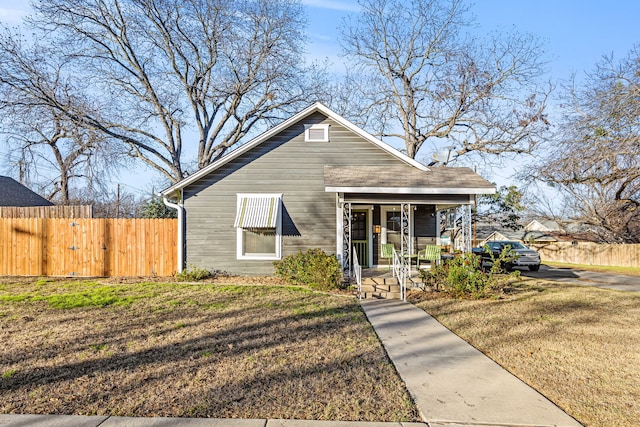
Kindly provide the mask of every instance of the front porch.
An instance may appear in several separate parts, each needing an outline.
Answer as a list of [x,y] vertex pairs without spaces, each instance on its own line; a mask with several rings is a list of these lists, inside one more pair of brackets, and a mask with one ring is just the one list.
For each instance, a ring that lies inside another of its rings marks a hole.
[[[341,250],[337,252],[342,258],[344,276],[356,284],[360,298],[396,298],[405,300],[407,290],[421,285],[420,270],[440,261],[442,256],[442,230],[443,209],[452,210],[452,204],[439,205],[424,197],[405,198],[408,202],[394,203],[388,200],[381,200],[373,195],[368,195],[366,200],[358,200],[352,195],[341,195],[337,204],[337,213],[342,219],[342,228],[338,230],[338,241],[342,243]],[[469,198],[455,208],[460,212],[460,221],[453,220],[453,230],[448,230],[454,235],[458,234],[463,237],[458,242],[458,246],[449,246],[449,250],[458,249],[464,252],[471,251],[471,203],[473,199]]]
[[[324,166],[325,191],[336,193],[336,254],[341,261],[345,278],[354,278],[358,284],[362,284],[362,273],[369,274],[368,269],[387,267],[387,272],[392,271],[392,278],[398,279],[400,286],[400,298],[405,299],[407,288],[419,274],[412,274],[414,262],[419,270],[421,262],[431,259],[425,254],[435,252],[439,254],[442,247],[447,245],[450,251],[470,252],[472,247],[471,210],[477,195],[495,192],[495,187],[467,168],[434,168],[362,166],[355,167]],[[449,233],[449,240],[445,242],[444,229]]]

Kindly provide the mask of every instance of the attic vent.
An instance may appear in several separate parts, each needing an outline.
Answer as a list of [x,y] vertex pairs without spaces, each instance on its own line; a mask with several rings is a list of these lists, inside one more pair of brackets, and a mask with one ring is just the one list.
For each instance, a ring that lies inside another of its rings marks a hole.
[[329,124],[313,124],[311,125],[305,125],[305,142],[329,142]]

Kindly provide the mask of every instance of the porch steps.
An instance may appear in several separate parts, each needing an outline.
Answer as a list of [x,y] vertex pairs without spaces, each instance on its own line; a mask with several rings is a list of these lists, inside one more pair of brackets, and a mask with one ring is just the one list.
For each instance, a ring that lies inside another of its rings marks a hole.
[[399,281],[395,278],[374,277],[376,278],[362,278],[362,299],[401,299],[401,291]]

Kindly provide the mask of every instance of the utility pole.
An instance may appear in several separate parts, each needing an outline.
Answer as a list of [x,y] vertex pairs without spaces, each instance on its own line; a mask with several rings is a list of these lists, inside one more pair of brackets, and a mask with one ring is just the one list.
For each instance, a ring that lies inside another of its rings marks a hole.
[[120,184],[117,184],[117,190],[116,209],[116,218],[119,218],[120,204]]

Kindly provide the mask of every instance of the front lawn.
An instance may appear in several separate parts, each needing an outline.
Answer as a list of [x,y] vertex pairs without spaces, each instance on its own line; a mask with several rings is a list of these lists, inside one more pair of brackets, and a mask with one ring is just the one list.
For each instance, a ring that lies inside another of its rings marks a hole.
[[120,284],[85,281],[23,280],[0,284],[0,413],[92,414],[130,416],[154,416],[389,421],[414,421],[419,419],[416,409],[355,298],[315,293],[301,287],[242,285],[142,283]]
[[437,293],[414,294],[422,301],[414,302],[443,324],[540,392],[586,426],[637,426],[640,419],[640,294],[556,283],[524,278],[504,298],[476,300],[452,299]]

